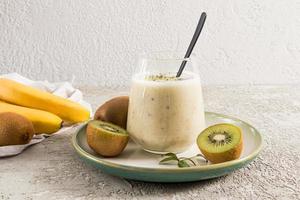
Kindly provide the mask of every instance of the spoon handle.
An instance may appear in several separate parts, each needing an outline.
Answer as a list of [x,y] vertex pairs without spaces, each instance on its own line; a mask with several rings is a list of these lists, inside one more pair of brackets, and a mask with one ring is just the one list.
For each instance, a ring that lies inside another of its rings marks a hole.
[[[186,53],[184,58],[189,58],[198,39],[203,27],[207,16],[205,12],[203,12],[200,18],[196,29],[192,39]],[[187,61],[185,59],[181,64],[181,65],[178,72],[177,73],[176,77],[180,77],[183,71]]]

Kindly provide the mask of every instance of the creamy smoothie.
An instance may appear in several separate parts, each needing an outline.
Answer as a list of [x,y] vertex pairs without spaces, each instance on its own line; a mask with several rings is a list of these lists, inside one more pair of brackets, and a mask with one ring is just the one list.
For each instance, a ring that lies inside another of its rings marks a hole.
[[197,135],[205,128],[204,110],[201,85],[198,74],[190,72],[185,72],[178,78],[166,75],[153,75],[137,74],[133,76],[131,88],[127,124],[127,129],[132,139],[139,144],[146,150],[156,152],[182,152],[191,146],[196,140]]

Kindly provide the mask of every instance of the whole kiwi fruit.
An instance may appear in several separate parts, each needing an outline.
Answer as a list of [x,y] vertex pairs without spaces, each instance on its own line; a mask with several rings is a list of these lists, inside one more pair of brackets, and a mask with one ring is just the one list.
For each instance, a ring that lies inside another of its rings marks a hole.
[[24,117],[18,114],[9,112],[4,112],[6,113],[0,113],[0,146],[12,145],[16,145],[25,144],[29,143],[32,138],[34,134],[34,128],[32,122],[27,119]]
[[117,125],[125,129],[126,129],[127,119],[128,107],[129,101],[129,97],[127,96],[120,96],[111,99],[99,107],[95,113],[94,118],[96,120],[100,120],[105,122],[109,122],[113,124]]

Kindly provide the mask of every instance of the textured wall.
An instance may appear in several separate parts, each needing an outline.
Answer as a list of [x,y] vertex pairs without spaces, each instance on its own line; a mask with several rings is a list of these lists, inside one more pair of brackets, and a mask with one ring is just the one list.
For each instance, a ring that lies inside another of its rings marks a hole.
[[206,25],[195,49],[201,60],[201,76],[205,84],[260,84],[283,83],[300,83],[300,1],[294,0],[284,1],[260,0],[220,0],[216,1],[190,0],[121,0],[0,0],[0,73],[18,72],[34,79],[47,79],[51,81],[70,80],[75,76],[77,84],[87,84],[111,86],[115,86],[127,84],[135,65],[136,55],[142,51],[173,50],[185,51],[199,18],[201,11],[207,11],[208,17]]

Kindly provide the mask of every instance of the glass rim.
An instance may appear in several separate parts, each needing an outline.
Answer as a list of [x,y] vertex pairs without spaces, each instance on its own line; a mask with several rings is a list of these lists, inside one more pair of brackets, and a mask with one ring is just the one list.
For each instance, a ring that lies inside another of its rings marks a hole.
[[140,53],[139,56],[140,59],[148,60],[165,61],[171,60],[176,61],[185,61],[189,62],[191,61],[191,57],[196,57],[196,54],[192,52],[189,58],[184,58],[184,56],[186,52],[182,51],[171,51],[165,50],[167,51],[153,51]]

